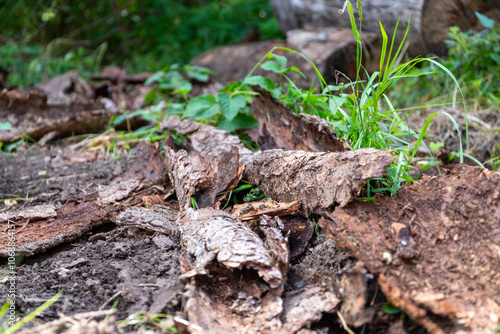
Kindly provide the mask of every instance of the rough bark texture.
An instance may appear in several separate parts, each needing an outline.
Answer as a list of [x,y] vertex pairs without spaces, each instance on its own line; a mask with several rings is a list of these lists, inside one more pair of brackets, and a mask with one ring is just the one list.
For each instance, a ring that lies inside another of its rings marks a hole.
[[[31,187],[36,187],[32,194],[34,202],[41,201],[50,201],[55,204],[36,205],[5,212],[0,216],[0,224],[5,225],[9,221],[16,226],[16,251],[23,255],[32,255],[38,252],[43,252],[64,242],[68,242],[73,240],[94,228],[112,221],[114,216],[128,205],[135,205],[142,202],[141,196],[154,193],[148,188],[155,184],[169,188],[164,182],[165,170],[161,170],[162,160],[153,153],[158,151],[156,146],[152,144],[137,149],[141,156],[128,167],[136,171],[140,168],[133,166],[152,164],[158,166],[151,170],[142,170],[143,174],[134,173],[135,178],[124,180],[119,178],[121,170],[117,169],[113,181],[108,184],[103,180],[97,179],[99,171],[93,171],[103,164],[103,160],[88,161],[88,156],[75,156],[74,152],[68,157],[69,152],[60,152],[51,159],[36,161],[40,158],[37,153],[31,156],[35,164],[41,164],[38,171],[45,167],[46,177],[41,177],[37,174],[22,176],[24,180],[12,185],[15,189],[1,188],[4,192],[0,194],[2,198],[17,197],[23,196],[15,196],[18,191],[25,193],[30,191]],[[16,175],[24,170],[18,168],[15,163],[10,165],[7,158],[2,158],[0,164],[3,168],[3,175],[8,179],[20,179]],[[3,232],[0,236],[0,256],[7,256],[7,234]],[[68,168],[75,168],[76,174],[63,175]],[[73,188],[67,185],[68,179],[73,180],[72,184]],[[118,167],[111,161],[110,169]],[[61,190],[57,191],[62,184],[66,184]],[[110,175],[101,175],[107,179]]]
[[196,193],[196,192],[206,188],[210,182],[212,175],[209,163],[207,160],[200,156],[191,157],[186,150],[181,149],[177,152],[167,147],[165,148],[166,156],[165,160],[168,169],[168,173],[172,184],[174,185],[176,194],[180,209],[183,210],[191,207],[192,205],[191,199]]
[[240,269],[244,267],[254,269],[273,289],[281,286],[284,278],[277,261],[273,259],[266,249],[262,240],[247,226],[225,212],[206,208],[195,211],[191,209],[186,210],[178,219],[183,245],[186,250],[194,259],[193,268],[184,274],[185,278],[207,273],[207,267],[213,260],[228,268]]
[[261,94],[253,98],[252,105],[252,114],[260,123],[257,127],[247,131],[246,132],[259,146],[263,151],[271,149],[298,150],[314,152],[338,152],[345,151],[347,147],[336,135],[330,124],[325,120],[312,115],[304,114],[297,115],[279,101],[275,99],[267,92],[255,86],[254,89]]
[[327,291],[319,287],[309,287],[307,288],[299,289],[285,294],[286,298],[286,302],[284,304],[284,312],[283,317],[285,324],[284,328],[289,332],[294,333],[303,328],[309,328],[311,324],[318,321],[323,317],[323,313],[334,313],[341,301],[333,292]]
[[381,198],[376,202],[356,201],[343,208],[338,208],[327,217],[320,219],[320,224],[339,246],[346,248],[362,261],[372,273],[379,275],[378,281],[384,293],[390,301],[428,329],[436,333],[476,333],[491,330],[498,325],[500,310],[500,258],[499,254],[500,234],[500,173],[464,165],[442,167],[443,175],[426,177],[412,185],[400,189],[396,198],[389,197]]
[[301,204],[297,201],[286,203],[279,203],[273,200],[268,200],[264,201],[254,202],[244,204],[240,204],[234,205],[231,211],[231,214],[242,221],[251,220],[256,219],[263,215],[282,216],[290,215],[294,213],[298,210]]
[[[197,197],[199,207],[219,207],[219,203],[215,203],[217,194],[229,191],[236,187],[241,178],[243,170],[240,156],[244,158],[252,153],[238,138],[225,131],[216,128],[212,126],[188,120],[181,121],[179,116],[172,116],[162,122],[161,129],[170,129],[187,136],[184,145],[190,151],[189,156],[181,151],[174,153],[171,149],[166,159],[170,167],[172,177],[175,182],[183,207],[197,191],[201,191]],[[188,170],[183,170],[188,167],[197,172],[193,174]],[[173,164],[174,159],[178,159],[177,163]]]
[[[484,12],[498,7],[498,2],[482,0],[441,0],[437,1],[425,0],[407,0],[399,1],[365,0],[362,4],[362,27],[364,31],[380,34],[379,20],[390,36],[399,18],[398,34],[397,39],[401,41],[408,23],[408,20],[411,16],[411,28],[407,38],[411,42],[409,52],[415,56],[435,52],[442,55],[445,50],[443,45],[449,27],[458,25],[465,30],[475,26],[477,22],[474,15],[475,10]],[[271,0],[273,10],[280,23],[282,30],[286,32],[293,29],[334,26],[339,27],[351,27],[347,10],[342,14],[338,13],[344,6],[344,0]],[[356,4],[352,3],[354,8],[357,16]]]
[[301,151],[286,151],[276,150],[264,151],[245,167],[244,179],[257,186],[263,191],[266,197],[270,197],[277,201],[289,202],[297,200],[301,203],[301,212],[306,217],[315,212],[319,212],[338,202],[341,206],[346,206],[360,189],[360,185],[364,183],[370,178],[379,177],[385,174],[385,170],[393,160],[389,152],[372,149],[360,149],[360,150],[335,153],[313,153]]

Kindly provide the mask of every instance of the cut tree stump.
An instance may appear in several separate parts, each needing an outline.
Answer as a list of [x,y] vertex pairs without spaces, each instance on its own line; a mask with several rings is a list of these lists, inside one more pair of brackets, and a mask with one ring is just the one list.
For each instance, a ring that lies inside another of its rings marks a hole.
[[[424,56],[428,53],[434,53],[438,55],[445,54],[446,48],[443,42],[447,37],[449,27],[458,26],[463,30],[477,27],[482,30],[473,12],[477,11],[491,16],[496,20],[500,19],[499,1],[477,0],[409,0],[401,1],[363,0],[362,5],[362,29],[367,32],[371,32],[380,35],[379,20],[383,25],[385,30],[391,35],[399,18],[398,35],[396,40],[400,41],[404,35],[410,16],[411,18],[411,28],[407,37],[410,44],[408,51],[414,56]],[[282,30],[286,32],[295,29],[332,26],[339,27],[350,27],[350,21],[347,11],[341,15],[339,12],[343,7],[345,0],[271,0],[272,8],[281,25]],[[357,18],[356,1],[351,1],[355,10]]]

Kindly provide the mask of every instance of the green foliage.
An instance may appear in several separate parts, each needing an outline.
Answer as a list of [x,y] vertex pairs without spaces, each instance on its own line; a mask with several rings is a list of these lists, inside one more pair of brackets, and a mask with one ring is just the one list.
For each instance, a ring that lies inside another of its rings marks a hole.
[[84,77],[87,73],[91,73],[99,71],[102,59],[108,45],[103,44],[91,53],[81,46],[60,55],[58,54],[67,48],[60,47],[56,42],[45,48],[39,45],[20,45],[12,43],[6,43],[0,47],[0,70],[6,72],[9,85],[26,87],[38,84],[52,77],[66,72],[70,70],[78,70]]
[[[116,321],[122,327],[134,326],[138,326],[149,329],[166,330],[175,333],[182,333],[175,328],[175,327],[165,324],[164,320],[173,318],[172,316],[165,314],[151,314],[144,311],[140,311],[130,315],[124,320]],[[183,319],[175,319],[179,321]],[[187,325],[191,325],[190,324],[186,322]]]
[[260,30],[260,38],[265,39],[283,37],[277,20],[272,16],[269,0],[192,0],[186,1],[164,0],[122,1],[93,0],[82,2],[72,2],[57,0],[21,0],[8,1],[0,7],[0,17],[2,17],[2,28],[0,39],[23,45],[46,45],[56,40],[73,41],[73,47],[84,46],[91,51],[106,42],[110,50],[105,55],[104,62],[125,66],[129,72],[146,71],[157,71],[166,64],[180,63],[184,64],[207,49],[217,46],[236,43],[254,28]]
[[[460,84],[464,89],[464,93],[470,103],[486,107],[493,106],[498,110],[500,106],[500,86],[497,82],[500,82],[500,25],[495,26],[493,21],[480,13],[476,13],[479,20],[486,29],[479,31],[470,30],[462,33],[458,27],[451,27],[449,34],[450,40],[446,41],[449,48],[449,57],[441,59],[440,63],[447,69],[456,75]],[[414,72],[425,72],[430,75],[417,77],[407,81],[406,85],[402,85],[397,93],[391,94],[391,98],[406,106],[415,104],[420,105],[426,103],[430,100],[439,101],[450,98],[456,89],[456,85],[450,76],[437,71],[439,68],[436,64],[431,62],[420,69],[414,69]]]

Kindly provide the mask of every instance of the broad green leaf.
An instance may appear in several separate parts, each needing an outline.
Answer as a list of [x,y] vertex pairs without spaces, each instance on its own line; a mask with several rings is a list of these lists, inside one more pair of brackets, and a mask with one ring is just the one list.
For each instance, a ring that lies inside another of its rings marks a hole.
[[0,130],[12,130],[12,127],[10,123],[5,121],[1,121],[3,122],[0,122]]
[[223,114],[228,120],[232,120],[238,113],[246,104],[245,97],[240,94],[236,95],[231,98],[225,93],[218,93],[218,99],[221,110]]
[[167,74],[163,71],[158,71],[152,75],[145,81],[145,85],[150,85],[151,83],[158,82]]
[[209,118],[215,115],[219,112],[219,105],[216,103],[215,96],[211,95],[203,95],[194,98],[190,100],[183,115],[183,117],[191,119],[204,118]]
[[219,120],[217,126],[222,129],[231,132],[240,129],[249,129],[253,128],[259,124],[257,120],[251,116],[245,114],[239,113],[233,120],[229,120],[224,118]]
[[274,61],[266,61],[265,63],[261,65],[261,68],[265,70],[270,71],[277,73],[281,73],[282,70],[281,69],[280,65]]
[[270,79],[269,78],[258,75],[259,76],[252,76],[245,78],[244,83],[250,85],[257,85],[264,89],[268,91],[271,91],[276,88],[276,84]]
[[495,21],[489,18],[483,14],[479,13],[476,11],[475,13],[481,24],[485,27],[489,29],[493,29],[495,25]]
[[146,105],[151,104],[156,100],[157,96],[156,91],[154,90],[152,90],[146,94],[144,100]]
[[284,56],[277,55],[273,53],[270,54],[280,63],[281,67],[285,67],[285,66],[287,62],[287,58]]

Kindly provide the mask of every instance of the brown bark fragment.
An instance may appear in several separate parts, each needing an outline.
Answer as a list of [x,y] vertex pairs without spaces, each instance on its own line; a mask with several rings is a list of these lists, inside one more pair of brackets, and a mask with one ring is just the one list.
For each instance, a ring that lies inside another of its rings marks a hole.
[[175,236],[179,236],[179,229],[177,225],[176,218],[179,210],[165,209],[158,207],[147,208],[139,207],[133,207],[121,212],[120,212],[114,220],[118,226],[131,226],[150,231],[159,232],[166,235]]
[[36,219],[53,218],[57,216],[56,207],[52,204],[43,204],[45,205],[40,205],[29,207],[25,209],[10,212],[0,213],[0,222],[5,222],[9,220],[20,219]]
[[385,174],[386,169],[394,159],[389,152],[369,148],[338,153],[312,153],[300,151],[284,151],[278,150],[264,151],[245,167],[244,178],[261,189],[266,196],[281,202],[291,202],[297,200],[301,203],[301,211],[304,216],[308,217],[311,213],[320,211],[327,208],[336,203],[345,206],[359,192],[360,186],[370,178],[379,177]]
[[339,246],[346,248],[365,264],[372,273],[379,275],[379,284],[389,300],[429,330],[438,333],[479,332],[493,328],[497,325],[500,312],[500,275],[500,259],[498,246],[500,242],[500,173],[464,165],[451,165],[442,168],[443,175],[426,177],[410,186],[403,187],[398,193],[396,198],[382,197],[376,202],[355,201],[343,208],[338,208],[327,217],[320,219],[320,224]]
[[183,210],[191,207],[191,197],[198,191],[205,188],[210,179],[211,170],[208,162],[202,163],[200,159],[197,164],[189,155],[187,151],[183,150],[176,152],[165,146],[166,158],[166,162],[170,179],[175,188],[176,195],[179,203],[179,207]]
[[259,146],[263,151],[271,149],[300,150],[314,152],[339,152],[347,150],[347,146],[336,136],[335,132],[329,123],[325,120],[312,115],[303,114],[297,115],[295,114],[281,102],[275,99],[267,92],[255,86],[252,88],[261,94],[253,98],[252,105],[252,114],[260,123],[257,127],[247,131],[246,132]]
[[231,211],[231,214],[242,221],[244,221],[256,219],[263,215],[279,216],[279,217],[293,214],[297,210],[299,209],[300,205],[298,201],[287,203],[279,203],[273,200],[267,200],[265,201],[261,201],[234,205]]
[[315,225],[311,220],[300,217],[294,216],[286,216],[281,218],[283,223],[285,226],[285,231],[288,236],[289,242],[290,252],[290,256],[292,260],[297,257],[301,255],[305,250],[312,236],[314,231]]
[[333,313],[338,307],[341,301],[334,292],[326,291],[319,287],[308,286],[308,287],[288,292],[284,294],[285,301],[284,304],[284,312],[282,318],[284,321],[284,327],[289,333],[294,333],[303,328],[310,328],[311,324],[318,321],[323,317],[323,313]]
[[284,273],[280,271],[279,266],[267,250],[262,240],[247,226],[225,212],[207,208],[195,211],[189,208],[183,212],[178,219],[183,245],[187,252],[194,257],[194,268],[183,275],[187,278],[206,273],[206,267],[214,261],[228,268],[242,269],[243,267],[255,269],[271,288],[276,288],[282,285],[284,277]]
[[194,164],[199,171],[208,170],[205,173],[207,180],[198,186],[194,192],[188,192],[193,196],[196,191],[200,191],[198,198],[198,204],[200,208],[205,207],[218,207],[220,203],[216,203],[216,197],[218,193],[229,191],[235,188],[240,180],[242,175],[243,169],[240,156],[243,157],[252,153],[249,149],[245,148],[242,142],[236,137],[225,131],[216,128],[212,126],[185,119],[181,121],[179,116],[172,116],[161,123],[161,129],[172,129],[183,135],[188,135],[186,140],[185,147],[190,153],[190,156],[199,156],[197,159],[208,161],[209,166]]
[[237,147],[238,151],[241,156],[252,154],[252,151],[245,147],[243,143],[238,137],[232,135],[228,132],[209,125],[186,119],[181,120],[179,116],[175,115],[168,118],[161,123],[160,127],[162,130],[169,129],[174,130],[183,135],[188,135],[187,141],[194,150],[210,159],[216,157],[222,153],[230,151],[232,147]]

